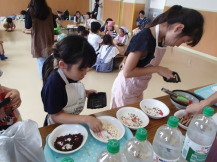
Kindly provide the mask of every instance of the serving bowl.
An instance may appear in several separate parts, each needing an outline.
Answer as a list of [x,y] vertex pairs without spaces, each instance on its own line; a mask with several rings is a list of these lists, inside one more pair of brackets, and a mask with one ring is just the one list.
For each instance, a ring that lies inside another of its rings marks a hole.
[[131,129],[135,130],[139,128],[143,128],[147,126],[149,123],[149,119],[148,117],[144,112],[137,108],[131,107],[125,107],[120,109],[116,112],[116,116],[122,123],[122,124],[130,128]]
[[[50,148],[54,151],[58,153],[65,154],[69,154],[74,152],[77,151],[83,147],[88,137],[88,133],[85,127],[79,124],[63,124],[55,128],[49,136],[48,140],[48,144]],[[69,151],[61,151],[56,149],[54,145],[55,142],[57,138],[61,136],[65,136],[71,134],[78,134],[80,133],[83,137],[83,139],[81,145],[77,148],[73,150]]]
[[170,97],[171,102],[172,102],[177,109],[185,109],[189,104],[194,103],[199,103],[200,101],[197,96],[190,92],[182,90],[173,90],[172,92],[176,93],[177,94],[181,95],[189,99],[190,101],[190,103],[188,104],[178,101],[174,98],[171,96]]
[[119,140],[123,137],[125,133],[125,129],[122,123],[117,119],[113,117],[109,116],[98,116],[100,117],[96,117],[103,123],[103,131],[97,133],[93,132],[90,128],[90,131],[93,137],[99,141],[106,143],[107,143],[109,139],[115,139]]
[[140,106],[143,111],[151,118],[156,119],[160,119],[169,115],[170,110],[169,109],[164,103],[158,100],[154,99],[144,99],[140,102]]

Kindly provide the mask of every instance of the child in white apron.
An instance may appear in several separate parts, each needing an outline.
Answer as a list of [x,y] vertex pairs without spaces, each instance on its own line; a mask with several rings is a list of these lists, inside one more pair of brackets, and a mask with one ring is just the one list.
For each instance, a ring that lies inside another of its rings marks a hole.
[[158,16],[152,23],[149,28],[145,28],[135,36],[132,39],[125,54],[127,57],[125,63],[122,68],[118,75],[113,84],[112,91],[111,108],[115,108],[132,104],[140,102],[143,98],[143,92],[147,87],[153,73],[156,73],[169,79],[173,77],[172,71],[165,67],[159,66],[166,49],[165,50],[165,45],[170,46],[179,46],[183,43],[187,43],[187,45],[194,46],[199,42],[202,36],[203,32],[203,28],[204,20],[201,14],[195,10],[191,9],[184,8],[181,6],[175,5],[168,10],[164,13]]
[[89,94],[97,91],[91,90],[85,90],[84,85],[80,82],[85,76],[90,67],[95,63],[96,59],[96,54],[92,46],[88,43],[86,39],[80,36],[73,36],[69,36],[58,42],[53,50],[53,54],[45,62],[43,68],[43,79],[44,83],[43,88],[41,93],[42,99],[44,105],[44,109],[48,114],[45,121],[45,125],[48,125],[56,123],[83,123],[88,125],[94,132],[98,132],[102,130],[102,123],[96,118],[91,116],[85,115],[79,115],[82,111],[84,107],[85,101]]

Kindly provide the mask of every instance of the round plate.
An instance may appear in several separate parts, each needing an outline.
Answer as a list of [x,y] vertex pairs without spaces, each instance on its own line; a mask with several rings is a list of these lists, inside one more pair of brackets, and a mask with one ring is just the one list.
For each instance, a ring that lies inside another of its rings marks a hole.
[[[50,148],[54,151],[58,153],[65,154],[69,154],[74,152],[77,151],[82,148],[86,141],[88,136],[88,132],[87,132],[86,128],[79,124],[63,124],[55,128],[49,136],[48,140],[48,144]],[[79,133],[83,135],[83,140],[81,145],[76,149],[69,151],[63,151],[57,150],[54,146],[54,142],[56,141],[57,137],[64,136],[70,134],[77,134]]]
[[[116,112],[116,116],[122,123],[123,124],[131,129],[135,130],[139,128],[143,128],[147,126],[149,123],[149,119],[148,117],[144,112],[137,108],[131,107],[125,107],[120,109]],[[141,122],[140,123],[140,124],[137,123]],[[139,126],[136,126],[137,125]]]
[[[104,123],[109,124],[110,124],[114,127],[116,127],[118,131],[118,135],[117,138],[111,138],[110,134],[106,133],[108,132],[104,130],[98,133],[94,133],[90,128],[90,131],[93,137],[98,140],[102,142],[107,143],[109,139],[115,139],[119,140],[123,137],[125,133],[125,129],[122,123],[117,119],[113,117],[109,116],[98,116],[100,117],[96,117]],[[108,136],[110,137],[108,140]]]
[[[140,102],[140,106],[143,111],[151,118],[156,119],[160,119],[169,115],[170,111],[168,107],[162,102],[158,100],[154,99],[144,99]],[[148,113],[147,109],[148,110],[149,110],[153,108],[157,108],[161,110],[160,111],[158,115],[155,115]],[[160,115],[161,114],[163,115]]]
[[[184,116],[185,112],[185,110],[180,110],[176,112],[175,112],[174,116],[175,116],[180,119],[181,118]],[[188,127],[184,125],[179,122],[178,125],[182,128],[186,130],[187,130]]]

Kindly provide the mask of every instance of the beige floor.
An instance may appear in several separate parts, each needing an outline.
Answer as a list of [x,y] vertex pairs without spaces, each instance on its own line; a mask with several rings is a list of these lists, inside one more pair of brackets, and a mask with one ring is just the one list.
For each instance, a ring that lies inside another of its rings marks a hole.
[[[5,54],[9,57],[7,61],[0,61],[0,68],[4,73],[0,80],[1,84],[12,88],[16,88],[21,92],[22,104],[19,109],[23,119],[31,119],[37,122],[40,128],[42,125],[46,114],[43,110],[43,106],[41,100],[40,93],[42,86],[42,81],[40,80],[37,68],[36,60],[31,57],[30,50],[30,35],[23,34],[21,30],[23,26],[23,22],[17,22],[17,29],[13,32],[5,32],[2,27],[2,23],[0,23],[0,40],[4,40]],[[161,90],[162,86],[171,90],[177,89],[181,89],[185,90],[217,82],[217,72],[213,69],[217,69],[217,62],[182,50],[178,48],[169,48],[161,64],[162,66],[166,66],[180,74],[182,81],[181,83],[167,83],[158,75],[154,74],[148,88],[144,94],[144,98],[154,98],[159,96],[166,95]],[[94,71],[90,71],[82,82],[85,84],[86,89],[95,89],[98,91],[102,91],[107,93],[107,100],[109,105],[110,99],[110,91],[113,82],[118,73],[118,69],[111,73],[98,73]],[[83,114],[90,114],[99,111],[106,110],[110,106],[107,106],[106,108],[95,110],[84,109]]]

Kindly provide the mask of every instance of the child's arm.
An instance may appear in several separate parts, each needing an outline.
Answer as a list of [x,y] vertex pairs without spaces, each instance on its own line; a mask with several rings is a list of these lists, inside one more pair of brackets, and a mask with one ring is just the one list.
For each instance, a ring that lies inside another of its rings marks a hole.
[[15,23],[14,22],[13,25],[13,31],[16,27]]
[[167,68],[161,66],[157,66],[143,67],[142,68],[136,67],[138,63],[140,58],[142,57],[143,53],[139,51],[135,51],[137,52],[133,52],[129,53],[128,57],[127,57],[123,70],[124,75],[126,78],[135,77],[143,76],[148,74],[157,73],[160,75],[165,77],[168,78],[168,79],[173,77],[172,71]]
[[100,120],[92,116],[84,115],[74,115],[66,113],[65,113],[62,111],[56,114],[52,114],[51,117],[55,122],[62,124],[77,124],[75,123],[83,124],[87,124],[90,128],[92,130],[95,132],[100,132],[102,129],[102,124]]
[[186,115],[188,116],[194,114],[198,114],[202,111],[204,107],[209,106],[211,106],[217,103],[217,92],[215,92],[215,93],[208,97],[207,99],[200,101],[200,103],[194,103],[186,107]]
[[1,91],[5,92],[6,94],[5,98],[6,98],[10,97],[11,101],[10,102],[10,106],[14,107],[13,108],[13,110],[17,108],[21,105],[21,100],[19,91],[15,89],[11,89],[3,86],[1,86]]

